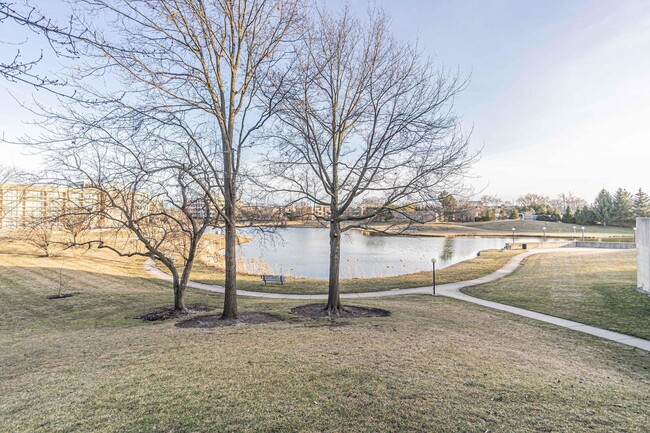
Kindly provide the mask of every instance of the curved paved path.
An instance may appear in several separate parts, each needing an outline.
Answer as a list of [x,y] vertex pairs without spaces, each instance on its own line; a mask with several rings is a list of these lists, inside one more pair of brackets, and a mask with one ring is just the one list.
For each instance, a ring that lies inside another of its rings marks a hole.
[[[452,283],[440,284],[436,286],[436,294],[472,303],[526,317],[585,333],[645,350],[650,352],[650,341],[643,339],[599,328],[541,313],[477,298],[462,293],[461,289],[488,283],[502,278],[514,272],[526,258],[534,254],[558,252],[566,252],[568,248],[549,248],[532,250],[514,257],[502,268],[490,274],[476,279]],[[432,294],[432,287],[424,287],[360,293],[342,293],[340,298],[347,299],[387,297],[420,294]],[[240,296],[277,299],[304,300],[327,300],[327,294],[311,295],[287,294],[270,293],[239,290],[236,292]],[[147,259],[144,264],[145,271],[156,278],[171,282],[172,277],[157,268],[153,260]],[[225,289],[221,286],[189,281],[188,287],[219,293],[224,293]],[[608,253],[622,250],[617,250],[590,248],[579,248],[580,251],[590,251],[602,253]]]

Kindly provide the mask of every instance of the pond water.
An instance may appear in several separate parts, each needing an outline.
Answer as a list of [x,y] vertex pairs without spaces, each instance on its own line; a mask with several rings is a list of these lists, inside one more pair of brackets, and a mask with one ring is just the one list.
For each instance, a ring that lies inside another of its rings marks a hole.
[[[344,233],[341,242],[341,278],[364,278],[399,275],[431,269],[431,258],[436,258],[436,270],[476,256],[478,251],[486,249],[502,249],[507,242],[512,242],[512,237],[447,237],[385,236],[368,236],[355,229]],[[329,244],[328,229],[320,228],[285,228],[276,230],[276,235],[262,236],[254,230],[242,230],[243,234],[252,238],[252,241],[239,246],[239,270],[243,272],[292,275],[298,277],[327,278],[329,262]],[[541,238],[525,238],[517,237],[517,242],[539,242]]]

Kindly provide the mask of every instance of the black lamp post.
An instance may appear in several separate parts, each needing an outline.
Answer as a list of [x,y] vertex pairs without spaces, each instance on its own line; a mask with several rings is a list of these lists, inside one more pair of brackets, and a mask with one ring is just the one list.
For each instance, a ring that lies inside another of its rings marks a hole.
[[436,293],[436,280],[435,267],[436,259],[434,258],[431,259],[432,265],[432,293],[435,297]]

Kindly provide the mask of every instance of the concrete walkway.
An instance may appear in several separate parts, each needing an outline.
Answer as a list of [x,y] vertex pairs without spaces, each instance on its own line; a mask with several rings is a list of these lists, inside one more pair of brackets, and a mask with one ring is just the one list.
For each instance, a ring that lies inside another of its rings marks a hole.
[[[532,250],[514,257],[502,268],[490,274],[476,279],[452,283],[440,284],[436,286],[436,294],[480,305],[498,310],[541,321],[592,335],[644,350],[650,351],[650,341],[560,318],[520,308],[472,297],[461,292],[461,289],[488,283],[502,278],[514,272],[526,258],[534,254],[560,252],[567,252],[567,248],[549,248]],[[424,287],[360,293],[341,293],[341,299],[355,299],[385,297],[420,294],[425,295],[432,295],[432,287]],[[269,293],[240,290],[236,292],[240,296],[276,299],[303,300],[327,300],[327,294],[310,295]],[[145,271],[156,278],[171,282],[171,276],[158,269],[153,260],[147,259],[144,264]],[[224,293],[225,289],[221,286],[189,281],[187,287],[219,293]],[[605,254],[612,252],[621,251],[596,248],[579,248],[578,251],[591,251]]]

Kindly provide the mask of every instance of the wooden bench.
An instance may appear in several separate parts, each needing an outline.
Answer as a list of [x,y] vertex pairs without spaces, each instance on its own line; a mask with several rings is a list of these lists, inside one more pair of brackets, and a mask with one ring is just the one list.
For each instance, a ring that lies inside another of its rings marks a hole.
[[265,285],[269,282],[278,282],[282,285],[284,284],[285,278],[283,275],[261,275],[261,279],[264,281]]

